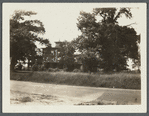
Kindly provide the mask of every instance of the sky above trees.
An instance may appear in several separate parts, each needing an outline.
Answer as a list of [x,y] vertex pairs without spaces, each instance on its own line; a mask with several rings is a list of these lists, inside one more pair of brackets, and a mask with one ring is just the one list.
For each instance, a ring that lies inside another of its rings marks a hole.
[[[37,19],[41,21],[44,25],[46,31],[44,35],[40,35],[43,36],[43,37],[48,39],[54,48],[55,44],[54,42],[61,40],[59,41],[63,41],[65,40],[70,41],[78,37],[81,33],[78,29],[77,26],[78,21],[77,19],[80,15],[80,11],[89,12],[91,13],[93,9],[93,8],[108,7],[112,7],[117,6],[115,7],[120,8],[120,5],[116,4],[104,4],[104,7],[102,4],[98,3],[93,3],[81,4],[75,3],[77,4],[61,3],[63,4],[57,3],[36,3],[38,4],[32,3],[15,3],[14,4],[10,4],[9,7],[8,12],[10,17],[14,12],[15,10],[19,10],[32,11],[37,12],[37,15],[33,16],[32,16],[28,19]],[[123,16],[118,20],[119,24],[123,26],[124,25],[128,25],[134,23],[136,24],[130,25],[136,30],[137,34],[141,34],[140,22],[140,18],[141,18],[139,14],[141,13],[139,8],[137,5],[133,6],[135,5],[131,6],[131,11],[133,16],[132,19],[128,19]],[[125,4],[121,4],[121,7],[125,7],[127,5]],[[43,47],[45,46],[38,45],[38,47]],[[99,18],[98,18],[99,20],[101,19]]]

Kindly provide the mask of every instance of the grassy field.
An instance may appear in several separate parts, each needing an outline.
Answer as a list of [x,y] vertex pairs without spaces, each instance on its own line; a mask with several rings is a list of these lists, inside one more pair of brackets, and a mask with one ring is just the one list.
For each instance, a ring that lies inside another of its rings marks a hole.
[[141,89],[141,78],[140,74],[122,73],[104,74],[94,74],[82,73],[64,72],[40,72],[36,71],[38,72],[11,72],[10,77],[11,80],[27,81],[44,83],[59,84],[71,85],[82,86],[100,87],[113,88],[133,89]]

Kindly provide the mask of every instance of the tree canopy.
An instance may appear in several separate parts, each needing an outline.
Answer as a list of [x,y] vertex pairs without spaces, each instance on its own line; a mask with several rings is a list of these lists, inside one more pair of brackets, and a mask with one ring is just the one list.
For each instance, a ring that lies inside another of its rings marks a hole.
[[75,49],[73,44],[74,43],[65,41],[61,43],[60,46],[61,47],[59,56],[61,59],[60,58],[60,63],[64,63],[64,65],[69,69],[67,70],[72,70],[75,60],[74,59],[74,55]]
[[40,42],[42,44],[49,45],[49,41],[38,36],[39,34],[43,34],[45,33],[45,29],[42,23],[38,20],[25,20],[24,16],[27,16],[36,15],[37,13],[30,11],[15,11],[15,12],[10,19],[10,48],[11,66],[12,70],[19,59],[23,61],[29,58],[32,58],[36,56],[36,53],[35,48],[37,48],[37,46],[35,44],[36,41]]
[[126,18],[130,18],[128,19],[132,18],[132,14],[131,13],[130,8],[120,8],[119,10],[116,8],[97,8],[93,9],[93,14],[97,16],[98,15],[102,17],[102,18],[101,22],[104,23],[109,24],[110,23],[115,24],[119,22],[117,21],[119,17],[120,18],[123,14],[124,16],[125,14]]
[[[97,8],[93,10],[93,13],[80,12],[80,16],[81,15],[78,19],[78,21],[77,25],[80,30],[82,34],[76,38],[76,45],[79,50],[83,53],[84,50],[87,50],[89,53],[90,51],[93,47],[95,52],[99,53],[100,57],[100,59],[98,63],[100,68],[102,68],[106,71],[110,71],[115,70],[119,71],[125,69],[126,69],[127,65],[126,61],[128,58],[137,59],[138,59],[138,46],[137,44],[139,40],[136,31],[128,26],[120,26],[117,21],[122,15],[124,15],[128,18],[131,18],[132,16],[131,12],[129,8],[122,8],[118,10],[119,9],[113,8]],[[97,21],[97,16],[101,17],[101,21]]]

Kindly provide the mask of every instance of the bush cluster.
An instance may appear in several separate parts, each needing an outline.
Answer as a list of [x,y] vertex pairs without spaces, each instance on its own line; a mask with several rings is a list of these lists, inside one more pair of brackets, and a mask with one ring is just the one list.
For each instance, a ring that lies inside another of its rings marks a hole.
[[51,72],[65,72],[69,70],[66,68],[62,69],[56,68],[49,68],[48,71]]
[[74,69],[73,72],[81,72],[81,70],[79,69]]
[[35,63],[32,67],[33,72],[34,71],[38,71],[38,65],[36,64]]
[[46,71],[48,69],[43,65],[35,64],[32,66],[32,70],[35,71]]
[[66,68],[61,69],[57,68],[49,68],[47,69],[45,65],[41,65],[35,64],[32,66],[32,71],[43,71],[56,72],[62,71],[63,72],[68,71],[68,69]]

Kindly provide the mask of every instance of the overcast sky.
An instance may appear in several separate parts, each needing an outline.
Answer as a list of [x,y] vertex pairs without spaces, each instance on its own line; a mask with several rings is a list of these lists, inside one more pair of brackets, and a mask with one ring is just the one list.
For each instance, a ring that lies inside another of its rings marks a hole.
[[[80,11],[91,12],[92,12],[93,8],[98,8],[102,7],[113,6],[109,4],[103,4],[105,5],[98,3],[90,3],[82,4],[78,3],[74,4],[74,3],[69,4],[67,3],[63,4],[59,3],[36,3],[14,3],[12,4],[8,4],[9,8],[9,15],[12,15],[16,9],[17,10],[33,11],[37,12],[37,15],[35,16],[31,16],[31,19],[37,19],[43,22],[46,32],[43,36],[49,40],[53,47],[55,46],[55,42],[61,40],[59,41],[63,41],[65,40],[70,41],[82,33],[78,30],[76,23],[78,22],[77,19],[79,17],[80,13]],[[141,31],[139,27],[140,23],[140,15],[138,15],[140,12],[139,8],[135,6],[131,8],[131,10],[133,17],[132,19],[126,19],[125,16],[121,17],[118,21],[120,25],[127,25],[133,23],[137,23],[133,25],[132,26],[137,32],[138,35],[139,33],[140,35]],[[114,6],[116,6],[120,7],[120,5],[114,4],[113,5]],[[121,4],[121,7],[124,7],[125,4]],[[42,46],[38,45],[38,47],[44,47]]]

